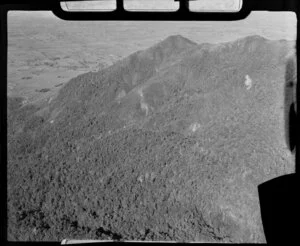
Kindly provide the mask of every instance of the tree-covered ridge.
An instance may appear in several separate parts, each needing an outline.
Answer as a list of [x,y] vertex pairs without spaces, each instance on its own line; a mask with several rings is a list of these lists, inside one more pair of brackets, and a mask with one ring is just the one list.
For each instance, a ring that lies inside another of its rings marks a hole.
[[53,100],[46,105],[22,105],[22,98],[8,98],[8,240],[61,240],[65,238],[131,239],[138,240],[172,240],[232,242],[264,242],[256,188],[258,184],[274,177],[293,171],[293,163],[284,145],[283,113],[282,108],[284,79],[287,57],[293,49],[293,44],[286,41],[271,41],[256,35],[223,44],[196,44],[181,36],[172,36],[148,49],[139,51],[101,71],[82,74],[70,80]]

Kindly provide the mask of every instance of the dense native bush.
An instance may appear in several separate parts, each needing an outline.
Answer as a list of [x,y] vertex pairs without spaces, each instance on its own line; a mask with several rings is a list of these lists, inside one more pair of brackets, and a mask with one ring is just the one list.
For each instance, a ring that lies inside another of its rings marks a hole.
[[[60,240],[67,238],[134,240],[159,240],[237,242],[263,242],[256,188],[259,183],[290,171],[292,166],[278,134],[282,118],[278,111],[280,96],[279,89],[284,76],[284,54],[257,37],[220,45],[203,44],[198,46],[176,35],[149,49],[137,53],[99,72],[79,75],[62,87],[57,97],[48,106],[48,114],[39,113],[44,109],[32,104],[22,105],[22,99],[8,99],[8,240]],[[253,81],[253,87],[248,91],[244,85],[247,73]],[[142,102],[149,107],[148,115],[142,109]]]

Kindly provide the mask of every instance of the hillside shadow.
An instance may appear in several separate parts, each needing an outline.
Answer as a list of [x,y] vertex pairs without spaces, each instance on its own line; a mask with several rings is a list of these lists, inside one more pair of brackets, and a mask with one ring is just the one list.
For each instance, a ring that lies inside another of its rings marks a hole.
[[296,139],[296,115],[295,111],[296,93],[296,66],[295,61],[293,58],[289,58],[286,64],[285,78],[284,93],[284,104],[285,126],[285,137],[286,143],[289,149],[293,152],[295,151]]
[[[285,244],[299,241],[298,236],[298,229],[296,232],[296,218],[297,208],[299,208],[299,200],[297,196],[298,192],[298,175],[295,173],[292,174],[284,175],[263,183],[258,186],[258,190],[260,203],[261,215],[265,237],[268,244],[286,243]],[[295,59],[289,58],[286,64],[284,93],[285,133],[286,143],[290,151],[295,155],[296,149],[296,114],[295,110],[296,94],[296,68]],[[297,171],[297,163],[295,163],[296,169]]]

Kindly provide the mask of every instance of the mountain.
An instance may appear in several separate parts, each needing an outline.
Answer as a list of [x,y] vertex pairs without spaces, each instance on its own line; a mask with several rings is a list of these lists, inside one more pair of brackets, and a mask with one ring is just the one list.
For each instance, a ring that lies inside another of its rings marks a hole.
[[249,36],[232,42],[215,44],[197,44],[179,35],[174,35],[145,50],[141,50],[100,71],[82,74],[72,79],[61,88],[57,96],[44,105],[22,105],[21,99],[9,99],[8,116],[8,209],[8,240],[60,240],[64,238],[87,238],[137,240],[168,240],[218,242],[264,242],[256,185],[277,176],[293,172],[293,161],[284,141],[283,89],[287,61],[294,51],[294,43],[282,40],[274,41],[258,36]]

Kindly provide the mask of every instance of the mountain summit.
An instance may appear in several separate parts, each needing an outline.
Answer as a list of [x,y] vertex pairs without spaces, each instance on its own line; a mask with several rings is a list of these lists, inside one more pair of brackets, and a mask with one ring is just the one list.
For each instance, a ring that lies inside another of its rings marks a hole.
[[163,50],[165,49],[168,50],[173,50],[177,49],[180,50],[184,50],[188,49],[195,48],[198,44],[180,35],[174,35],[170,36],[158,43],[151,47],[150,50],[156,49],[159,48]]

